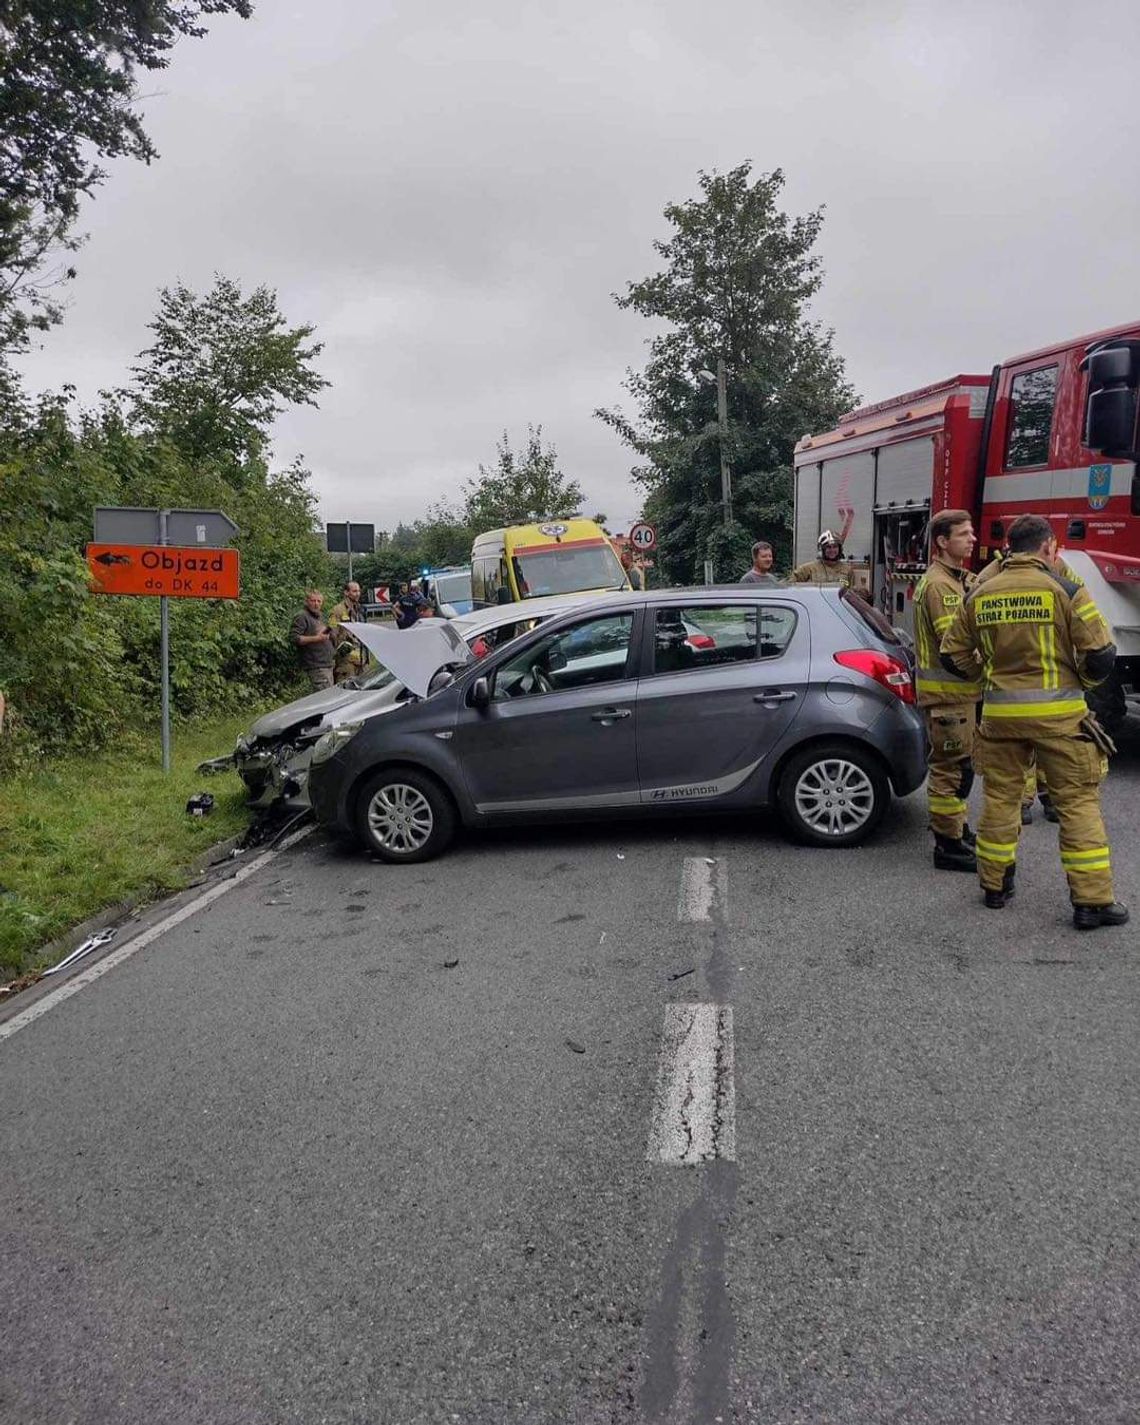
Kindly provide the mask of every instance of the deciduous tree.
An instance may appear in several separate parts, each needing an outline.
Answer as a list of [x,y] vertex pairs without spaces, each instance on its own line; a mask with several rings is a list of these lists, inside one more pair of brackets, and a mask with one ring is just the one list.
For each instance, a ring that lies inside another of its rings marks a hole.
[[476,533],[503,526],[532,522],[539,519],[573,514],[580,509],[584,496],[578,481],[561,473],[554,445],[543,445],[541,426],[530,426],[524,450],[516,456],[505,431],[498,446],[496,463],[489,468],[480,464],[478,476],[467,482],[460,522]]
[[316,394],[329,384],[312,367],[324,344],[312,341],[313,325],[288,327],[273,290],[263,285],[244,298],[238,283],[219,274],[211,291],[201,298],[180,282],[161,291],[158,315],[149,327],[156,337],[134,368],[133,417],[140,426],[169,439],[191,460],[218,459],[241,463],[256,459],[265,446],[274,418],[290,404],[316,405]]
[[0,355],[24,349],[32,334],[59,319],[58,285],[74,274],[68,254],[78,245],[71,233],[81,198],[90,195],[106,175],[99,161],[127,156],[148,163],[157,157],[136,106],[138,72],[162,70],[179,38],[205,35],[205,17],[229,12],[248,18],[251,0],[0,0]]
[[[751,180],[751,164],[745,163],[725,174],[700,173],[701,197],[665,207],[672,234],[653,244],[664,265],[659,272],[628,287],[615,301],[666,328],[649,341],[649,360],[642,372],[628,372],[625,384],[638,408],[633,418],[616,408],[597,412],[641,458],[632,473],[646,492],[645,513],[658,524],[659,559],[668,577],[695,581],[706,558],[713,558],[718,578],[732,579],[747,566],[750,541],[762,535],[774,542],[779,562],[787,561],[791,523],[791,458],[795,441],[805,432],[831,425],[855,400],[829,331],[807,317],[807,305],[823,282],[822,264],[813,251],[822,223],[822,209],[792,219],[777,206],[785,176],[779,169]],[[733,475],[734,523],[723,522],[715,382],[708,379],[722,359],[727,369],[728,455]]]

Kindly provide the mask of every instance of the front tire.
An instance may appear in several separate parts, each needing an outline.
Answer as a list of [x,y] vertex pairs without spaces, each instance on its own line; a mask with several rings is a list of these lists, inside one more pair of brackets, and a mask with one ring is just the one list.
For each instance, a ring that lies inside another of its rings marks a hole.
[[875,755],[847,742],[820,743],[793,755],[783,769],[777,792],[777,803],[786,826],[797,840],[810,845],[833,848],[856,846],[866,839],[880,823],[890,802],[890,783]]
[[456,814],[449,796],[433,778],[411,769],[395,767],[375,774],[364,786],[357,801],[355,821],[359,838],[374,854],[389,863],[408,864],[430,860],[442,853],[453,838],[456,827]]

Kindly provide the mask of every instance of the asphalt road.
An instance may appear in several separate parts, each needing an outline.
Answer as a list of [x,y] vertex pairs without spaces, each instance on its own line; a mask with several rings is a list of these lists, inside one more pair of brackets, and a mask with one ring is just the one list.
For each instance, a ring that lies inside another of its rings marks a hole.
[[[1140,1417],[1138,925],[1079,936],[1071,928],[1052,826],[1039,820],[1024,833],[1017,899],[1002,913],[985,912],[971,877],[932,873],[920,795],[896,806],[874,846],[842,854],[790,847],[771,821],[712,820],[516,832],[464,843],[438,863],[396,870],[312,837],[0,1045],[0,1418],[5,1422],[471,1423],[632,1422],[1132,1422]],[[716,1099],[705,1126],[718,1156],[696,1163],[668,1161],[662,1046],[683,1005],[716,1006],[706,1078]],[[1133,736],[1104,793],[1120,896],[1140,911],[1140,739]]]

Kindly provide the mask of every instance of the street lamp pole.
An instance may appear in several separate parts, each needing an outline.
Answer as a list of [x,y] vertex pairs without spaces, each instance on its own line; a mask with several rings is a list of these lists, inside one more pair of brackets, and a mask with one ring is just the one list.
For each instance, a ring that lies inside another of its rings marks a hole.
[[728,432],[726,377],[726,367],[723,357],[718,357],[716,370],[720,468],[724,525],[728,527],[732,522],[732,505],[731,472],[727,450]]

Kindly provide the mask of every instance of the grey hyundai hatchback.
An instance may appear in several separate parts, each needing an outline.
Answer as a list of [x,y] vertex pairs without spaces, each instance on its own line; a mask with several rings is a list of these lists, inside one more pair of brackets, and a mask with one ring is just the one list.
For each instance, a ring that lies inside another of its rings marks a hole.
[[[460,823],[471,828],[511,822],[777,807],[790,833],[810,845],[854,846],[874,831],[894,794],[910,794],[925,777],[925,740],[906,650],[883,618],[855,595],[832,588],[733,586],[606,595],[571,610],[478,662],[471,655],[436,671],[402,707],[374,719],[340,725],[316,743],[310,771],[309,794],[318,821],[359,839],[387,862],[420,862],[443,852]],[[398,675],[404,635],[391,630],[384,660]]]

